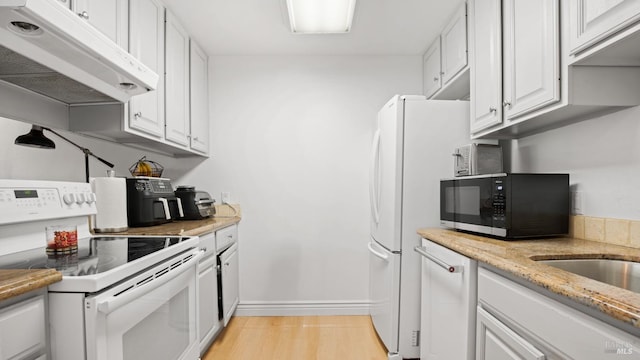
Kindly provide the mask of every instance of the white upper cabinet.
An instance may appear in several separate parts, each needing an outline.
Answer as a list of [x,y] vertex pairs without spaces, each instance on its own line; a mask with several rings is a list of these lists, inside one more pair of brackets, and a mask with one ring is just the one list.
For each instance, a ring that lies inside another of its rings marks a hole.
[[60,3],[66,7],[71,8],[71,0],[56,0]]
[[127,0],[74,0],[72,4],[72,11],[82,18],[86,19],[88,22],[116,43],[125,48],[127,47],[128,21],[128,4]]
[[166,55],[165,60],[165,67],[166,71],[165,80],[166,89],[165,106],[166,110],[165,117],[165,136],[166,140],[185,146],[189,146],[189,35],[180,24],[170,11],[166,11],[165,36]]
[[208,71],[208,58],[205,52],[191,39],[190,54],[190,93],[191,145],[191,149],[205,154],[209,153],[209,116]]
[[640,20],[640,1],[636,0],[570,0],[570,12],[572,20],[570,38],[570,54],[573,55],[587,49],[592,46],[621,30],[624,29]]
[[430,48],[426,51],[423,57],[423,77],[424,95],[429,98],[430,97],[441,88],[442,83],[441,68],[441,57],[440,38],[437,38]]
[[468,65],[467,56],[467,19],[466,4],[464,3],[456,12],[451,20],[447,25],[442,32],[441,37],[442,67],[442,83],[447,84],[461,71]]
[[502,35],[501,0],[471,0],[469,4],[470,24],[470,51],[472,62],[470,87],[471,107],[470,131],[473,133],[502,123]]
[[559,9],[558,0],[526,1],[503,0],[503,103],[505,119],[510,120],[539,108],[547,106],[560,100],[560,64]]
[[423,56],[423,94],[429,98],[447,100],[466,99],[469,95],[469,73],[467,47],[467,18],[466,3],[462,4],[455,12],[441,33],[425,52]]
[[130,2],[130,19],[129,52],[161,77],[156,90],[131,98],[129,105],[129,127],[160,138],[164,137],[164,57],[164,6],[156,0],[136,0]]

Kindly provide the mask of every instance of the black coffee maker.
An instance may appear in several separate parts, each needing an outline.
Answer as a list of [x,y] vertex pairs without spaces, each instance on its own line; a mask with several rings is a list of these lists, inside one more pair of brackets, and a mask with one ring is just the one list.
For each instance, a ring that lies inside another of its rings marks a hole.
[[129,227],[139,227],[157,225],[173,221],[184,217],[181,200],[175,196],[170,180],[165,178],[145,177],[126,178],[127,202],[127,214]]

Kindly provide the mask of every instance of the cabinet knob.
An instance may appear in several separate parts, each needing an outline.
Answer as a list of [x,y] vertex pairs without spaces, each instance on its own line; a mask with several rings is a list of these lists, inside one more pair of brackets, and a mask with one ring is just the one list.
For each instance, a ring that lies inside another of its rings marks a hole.
[[142,117],[142,113],[140,112],[136,112],[134,115],[135,118],[139,118]]
[[87,11],[82,11],[84,12],[78,13],[78,16],[86,20],[90,19],[89,18],[89,15]]
[[225,266],[229,266],[231,264],[229,262],[225,262],[224,264]]
[[490,107],[489,110],[491,113],[497,112],[497,109],[494,107]]
[[434,77],[433,80],[435,82],[436,82],[440,79],[438,77]]
[[193,137],[194,142],[195,141],[198,141],[198,137],[196,136],[197,137]]
[[442,71],[441,70],[440,75],[444,75],[446,73]]
[[511,103],[510,102],[505,100],[504,102],[503,100],[503,106],[506,107],[511,107]]

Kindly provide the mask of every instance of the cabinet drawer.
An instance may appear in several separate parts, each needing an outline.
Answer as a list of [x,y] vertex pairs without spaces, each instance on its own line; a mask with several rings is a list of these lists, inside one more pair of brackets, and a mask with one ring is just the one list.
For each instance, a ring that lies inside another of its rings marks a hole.
[[215,232],[216,242],[216,250],[219,252],[228,247],[235,242],[237,242],[238,236],[237,229],[237,225],[233,225],[219,230]]
[[199,246],[201,250],[205,251],[205,253],[201,259],[206,259],[207,257],[216,253],[216,233],[207,233],[199,236]]
[[620,359],[619,350],[625,353],[624,359],[640,359],[640,339],[632,335],[570,307],[481,267],[478,272],[478,305],[494,315],[524,338],[530,341],[535,338],[535,344],[547,349],[554,349],[561,358],[582,359]]
[[43,294],[36,297],[8,307],[4,309],[0,310],[0,355],[2,359],[25,359],[45,352],[46,346],[45,302]]

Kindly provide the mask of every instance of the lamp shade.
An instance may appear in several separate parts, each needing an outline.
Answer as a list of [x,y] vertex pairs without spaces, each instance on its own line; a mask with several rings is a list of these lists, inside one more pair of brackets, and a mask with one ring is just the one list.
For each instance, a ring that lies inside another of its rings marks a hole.
[[27,146],[46,149],[55,149],[55,143],[50,139],[46,137],[43,133],[43,128],[37,125],[33,125],[29,133],[19,136],[15,139],[14,144],[18,145]]

